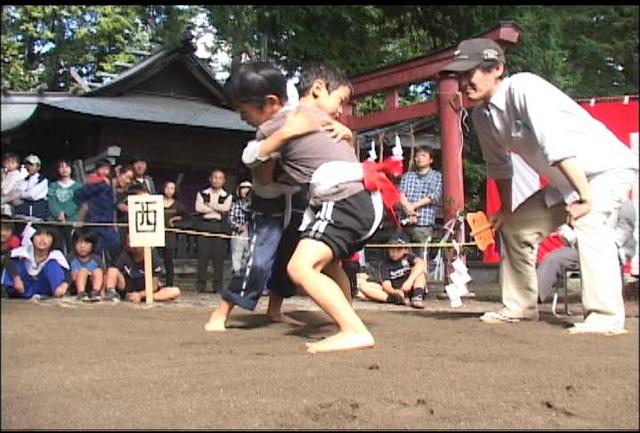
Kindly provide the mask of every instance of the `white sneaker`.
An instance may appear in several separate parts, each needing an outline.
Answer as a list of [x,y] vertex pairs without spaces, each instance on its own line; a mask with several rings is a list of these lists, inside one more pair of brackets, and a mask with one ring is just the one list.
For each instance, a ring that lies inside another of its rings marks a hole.
[[577,323],[568,329],[569,334],[590,334],[615,335],[626,334],[628,331],[624,329],[624,326],[610,321],[591,320],[593,321],[585,320],[585,322]]
[[486,323],[492,324],[509,323],[516,323],[522,321],[537,321],[539,316],[525,317],[516,317],[509,314],[507,310],[503,309],[498,311],[485,312],[480,318],[480,320]]

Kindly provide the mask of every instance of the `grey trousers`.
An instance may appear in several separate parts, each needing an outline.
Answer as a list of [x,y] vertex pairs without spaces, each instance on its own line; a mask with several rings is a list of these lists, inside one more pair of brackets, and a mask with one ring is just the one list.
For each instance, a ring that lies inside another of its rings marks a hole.
[[574,268],[579,264],[578,251],[572,247],[564,247],[552,251],[545,256],[543,261],[538,266],[536,273],[538,281],[538,296],[542,302],[546,302],[551,299],[554,292],[554,288],[559,280],[563,278],[565,270],[569,268]]

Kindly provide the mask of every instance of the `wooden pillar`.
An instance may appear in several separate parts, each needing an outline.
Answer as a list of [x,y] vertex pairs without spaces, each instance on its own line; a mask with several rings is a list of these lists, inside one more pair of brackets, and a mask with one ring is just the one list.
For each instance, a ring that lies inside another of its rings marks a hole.
[[[438,99],[441,133],[441,149],[443,184],[443,196],[442,194],[444,221],[445,223],[456,217],[457,212],[464,210],[463,164],[462,159],[462,136],[459,123],[459,112],[461,105],[461,98],[457,78],[449,75],[442,75],[439,81],[439,90]],[[464,236],[462,232],[458,232],[455,237],[461,243]]]

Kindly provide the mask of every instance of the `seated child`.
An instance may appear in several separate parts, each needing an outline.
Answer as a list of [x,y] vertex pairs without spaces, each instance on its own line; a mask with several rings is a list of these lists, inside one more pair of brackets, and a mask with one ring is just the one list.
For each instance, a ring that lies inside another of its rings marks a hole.
[[30,298],[34,296],[63,297],[69,287],[65,270],[69,270],[69,265],[62,252],[52,249],[54,235],[50,227],[39,226],[34,230],[29,224],[25,229],[33,232],[30,237],[31,242],[27,242],[22,246],[11,251],[10,259],[6,262],[6,268],[2,276],[2,283],[9,297],[22,298]]
[[[72,239],[72,244],[74,253],[69,257],[69,261],[71,270],[71,279],[77,290],[77,299],[86,302],[95,302],[100,301],[100,295],[103,287],[104,277],[104,268],[101,258],[94,253],[94,249],[97,241],[96,237],[87,230],[79,229],[74,232]],[[86,287],[90,279],[92,288],[90,294],[87,294]]]
[[371,283],[364,283],[360,285],[359,289],[368,299],[400,305],[410,305],[415,308],[425,309],[424,299],[426,285],[425,266],[424,261],[412,254],[409,248],[401,245],[409,243],[403,234],[393,234],[387,243],[398,246],[388,247],[384,258],[380,265],[380,276],[381,284]]
[[[115,262],[114,266],[108,268],[105,281],[106,293],[103,299],[118,302],[125,299],[135,303],[139,303],[146,298],[144,266],[144,247],[130,247],[128,232],[125,236],[125,248]],[[156,251],[152,249],[153,297],[153,301],[168,301],[173,300],[179,297],[181,293],[179,287],[163,287],[160,282],[159,277],[162,271],[159,257]]]
[[21,182],[29,175],[24,168],[20,166],[20,161],[18,155],[12,152],[8,152],[3,155],[2,166],[3,164],[2,171],[1,187],[2,191],[1,196],[2,215],[11,216],[12,214],[12,207],[21,204],[19,197]]
[[14,234],[14,227],[12,223],[2,222],[1,227],[1,236],[2,246],[1,248],[2,260],[4,260],[5,256],[9,256],[10,251],[14,249],[19,247],[21,243],[20,238]]

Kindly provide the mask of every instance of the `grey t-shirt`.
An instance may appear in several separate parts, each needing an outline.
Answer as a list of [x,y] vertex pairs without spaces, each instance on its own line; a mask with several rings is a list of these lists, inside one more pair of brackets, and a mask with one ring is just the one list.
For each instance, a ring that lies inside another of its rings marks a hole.
[[[309,184],[314,171],[324,163],[334,161],[359,162],[352,146],[346,141],[335,142],[325,131],[319,131],[292,139],[280,149],[281,157],[278,161],[274,176],[276,181],[287,184]],[[309,197],[311,204],[316,205],[323,202],[342,200],[365,189],[362,181],[340,183],[321,195]],[[264,139],[282,127],[286,119],[287,111],[279,111],[271,119],[259,126],[256,139]],[[300,106],[298,110],[306,110],[320,118],[328,118],[327,114],[316,108]]]

